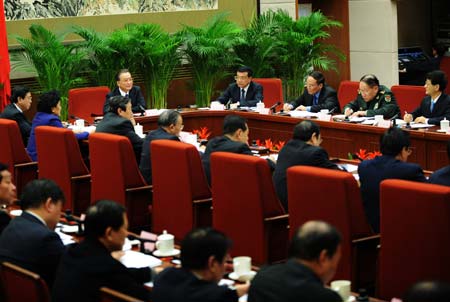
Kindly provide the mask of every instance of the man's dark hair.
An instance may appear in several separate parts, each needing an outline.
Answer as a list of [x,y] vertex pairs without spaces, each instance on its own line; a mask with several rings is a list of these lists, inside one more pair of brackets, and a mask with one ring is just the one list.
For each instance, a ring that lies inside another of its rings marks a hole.
[[317,138],[320,134],[320,129],[319,125],[311,121],[307,120],[301,122],[294,127],[293,134],[293,139],[298,139],[304,141],[309,141],[314,133],[316,133]]
[[439,70],[435,70],[428,73],[427,72],[426,78],[428,81],[429,79],[432,85],[436,85],[439,84],[439,91],[443,92],[447,86],[448,82],[447,76],[446,75],[443,71]]
[[11,103],[17,103],[19,98],[19,97],[23,99],[26,97],[27,93],[31,92],[29,91],[31,90],[27,87],[23,86],[15,86],[12,90],[11,96],[10,99]]
[[52,90],[47,92],[46,92],[41,95],[37,104],[37,111],[40,112],[48,113],[52,113],[52,108],[56,107],[61,98],[59,92],[56,90]]
[[442,43],[434,43],[432,46],[432,47],[436,52],[439,57],[442,57],[445,53],[447,49],[447,47]]
[[8,170],[8,165],[6,164],[0,163],[0,182],[1,184],[2,180],[3,177],[1,173],[6,170]]
[[403,302],[446,302],[450,301],[450,284],[444,282],[438,281],[423,281],[415,284],[407,290],[403,298]]
[[131,100],[127,97],[123,96],[119,95],[121,96],[114,96],[110,98],[109,99],[109,112],[112,112],[118,114],[118,110],[119,108],[123,110],[124,111],[126,111],[126,107],[129,102],[131,102]]
[[317,84],[318,85],[323,84],[324,86],[325,82],[325,78],[323,74],[321,72],[317,71],[313,71],[309,73],[309,77],[310,76],[316,80]]
[[398,128],[391,127],[384,132],[380,139],[380,150],[383,155],[397,156],[405,148],[409,148],[410,144],[409,133],[405,131]]
[[231,246],[231,241],[222,233],[211,228],[199,228],[193,230],[186,235],[181,244],[181,255],[180,257],[183,268],[191,270],[205,269],[208,265],[208,260],[212,255],[218,262],[223,262],[226,255]]
[[118,81],[120,80],[120,75],[125,73],[129,73],[131,74],[129,70],[127,69],[122,69],[118,71],[115,76],[115,80]]
[[168,127],[171,125],[176,125],[180,114],[178,111],[174,110],[164,110],[160,115],[158,119],[158,126],[163,127]]
[[94,205],[88,208],[85,219],[85,233],[86,237],[94,238],[98,238],[102,237],[105,233],[106,229],[109,227],[116,231],[120,229],[124,223],[123,215],[126,211],[125,207],[118,203],[110,200],[100,200]]
[[248,66],[242,66],[238,68],[237,72],[247,72],[248,77],[252,77],[253,75],[253,70]]
[[317,260],[324,249],[328,257],[331,258],[335,253],[342,239],[340,232],[334,226],[322,221],[310,221],[301,226],[296,232],[292,240],[289,251],[290,257],[292,257],[308,261]]
[[366,84],[371,88],[375,87],[376,86],[380,86],[378,78],[375,75],[371,74],[367,74],[363,76],[362,76],[360,80],[360,82],[364,82]]
[[228,115],[224,118],[223,129],[223,133],[224,135],[229,134],[233,134],[239,129],[245,131],[247,130],[246,119],[243,118],[237,115]]
[[63,192],[59,186],[52,180],[48,179],[38,179],[30,182],[25,186],[22,192],[20,202],[22,210],[34,209],[38,208],[46,202],[49,197],[51,199],[52,203],[56,203],[60,201],[65,202],[65,197]]

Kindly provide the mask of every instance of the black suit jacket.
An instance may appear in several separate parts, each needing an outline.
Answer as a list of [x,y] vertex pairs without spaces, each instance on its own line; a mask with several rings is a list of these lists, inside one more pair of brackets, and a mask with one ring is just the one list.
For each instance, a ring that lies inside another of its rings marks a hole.
[[108,250],[96,239],[87,238],[79,244],[71,245],[62,258],[56,277],[52,293],[52,302],[77,302],[81,301],[88,302],[95,302],[100,301],[99,290],[101,287],[105,286],[118,291],[142,300],[147,301],[151,299],[151,292],[146,289],[143,284],[151,280],[151,271],[149,267],[137,269],[126,268],[123,264],[113,258]]
[[423,182],[426,181],[421,167],[417,164],[405,162],[396,159],[392,156],[383,155],[371,160],[366,160],[361,162],[358,167],[358,172],[360,179],[362,200],[367,218],[374,232],[379,233],[380,217],[379,197],[380,193],[380,183],[386,179],[399,179]]
[[216,101],[218,101],[225,105],[229,100],[232,99],[232,103],[240,102],[239,106],[255,107],[258,102],[263,100],[263,87],[259,84],[252,81],[249,85],[244,102],[241,102],[240,101],[241,89],[236,83],[230,84],[227,88],[222,94]]
[[111,112],[107,112],[96,128],[96,132],[105,133],[109,133],[118,135],[125,136],[129,139],[132,145],[135,155],[137,163],[139,164],[142,150],[143,139],[138,136],[135,132],[131,121],[116,114]]
[[450,186],[450,165],[448,166],[447,166],[435,171],[429,178],[429,182],[435,184]]
[[7,226],[11,220],[11,218],[9,214],[5,211],[4,210],[0,210],[0,235]]
[[309,94],[305,87],[303,94],[297,99],[290,104],[294,107],[294,109],[301,105],[306,107],[311,105],[311,112],[319,112],[323,109],[334,110],[335,114],[340,112],[340,105],[338,100],[336,91],[331,87],[325,84],[321,90],[319,96],[317,105],[313,105],[313,95]]
[[8,261],[34,272],[40,275],[47,283],[50,287],[52,286],[57,266],[61,256],[65,250],[65,248],[58,234],[51,230],[38,219],[32,215],[24,211],[21,216],[14,218],[3,231],[0,237],[0,261]]
[[142,175],[148,184],[152,184],[151,156],[151,152],[150,143],[154,140],[159,140],[163,139],[170,140],[180,141],[178,137],[174,135],[168,133],[161,127],[156,130],[152,131],[148,134],[144,140],[143,144],[142,151],[139,168]]
[[235,290],[231,290],[226,286],[219,286],[215,283],[202,280],[199,279],[189,271],[179,268],[167,268],[157,276],[154,283],[154,287],[152,293],[153,295],[152,302],[200,302],[238,302],[238,296]]
[[428,124],[439,125],[441,120],[445,118],[450,121],[450,96],[442,93],[435,104],[432,113],[430,110],[431,100],[431,96],[426,96],[422,101],[420,106],[411,113],[414,119],[418,117],[423,116],[428,119]]
[[[128,93],[131,100],[132,108],[133,113],[138,113],[142,112],[142,111],[141,107],[146,108],[146,103],[141,90],[139,86],[133,86],[131,90]],[[121,95],[118,87],[115,88],[115,89],[106,95],[106,98],[103,109],[103,113],[105,114],[110,111],[109,110],[109,99],[113,96],[119,96]]]
[[341,297],[335,292],[329,288],[325,288],[322,282],[319,278],[312,270],[293,259],[289,259],[286,263],[269,266],[261,269],[252,281],[249,292],[248,299],[249,302],[295,302],[299,301],[306,302],[338,302],[342,301]]
[[10,105],[6,106],[4,110],[0,116],[0,118],[10,119],[11,120],[15,120],[17,123],[19,127],[22,137],[24,144],[24,146],[27,146],[29,135],[30,137],[31,126],[31,122],[26,118],[24,114],[17,109],[14,104],[8,104]]
[[330,161],[327,153],[323,148],[311,145],[303,141],[296,139],[292,139],[282,148],[278,156],[277,162],[273,177],[274,186],[278,196],[286,211],[288,210],[287,178],[287,169],[290,167],[300,165],[313,166],[334,169],[339,169],[338,166]]

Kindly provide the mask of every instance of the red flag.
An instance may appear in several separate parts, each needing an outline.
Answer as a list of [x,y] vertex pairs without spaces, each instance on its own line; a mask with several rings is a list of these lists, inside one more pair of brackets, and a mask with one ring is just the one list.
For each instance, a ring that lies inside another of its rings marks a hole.
[[3,88],[0,88],[0,113],[9,102],[8,101],[7,95],[9,96],[11,92],[10,81],[9,74],[10,76],[10,64],[8,46],[5,15],[4,12],[4,5],[3,0],[0,0],[0,87],[3,86]]

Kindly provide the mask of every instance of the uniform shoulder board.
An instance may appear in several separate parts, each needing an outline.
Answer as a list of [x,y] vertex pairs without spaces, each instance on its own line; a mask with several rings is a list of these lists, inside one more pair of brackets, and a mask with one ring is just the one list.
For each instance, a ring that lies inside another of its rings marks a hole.
[[391,100],[391,95],[387,94],[386,96],[385,94],[385,100],[386,102],[390,102]]

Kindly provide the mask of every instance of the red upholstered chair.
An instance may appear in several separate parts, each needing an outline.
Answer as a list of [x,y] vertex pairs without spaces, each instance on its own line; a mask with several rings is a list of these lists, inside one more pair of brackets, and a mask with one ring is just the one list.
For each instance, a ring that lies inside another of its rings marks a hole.
[[395,96],[399,107],[400,107],[401,115],[403,115],[405,111],[409,113],[413,111],[420,106],[422,99],[426,96],[425,92],[425,88],[422,86],[397,85],[396,85],[391,87],[391,90]]
[[102,287],[101,289],[100,287],[100,302],[143,302],[143,301],[117,291],[106,287]]
[[97,87],[91,87],[70,89],[68,97],[68,110],[69,116],[71,115],[82,118],[89,123],[93,123],[94,119],[90,114],[99,115],[103,115],[103,106],[105,102],[106,96],[110,91],[108,87],[104,86]]
[[102,199],[109,199],[120,203],[126,207],[131,229],[135,230],[149,224],[150,220],[149,211],[149,206],[152,198],[151,192],[152,186],[147,185],[140,172],[137,164],[131,144],[128,138],[124,136],[102,133],[92,133],[89,137],[90,163],[92,184],[91,189],[91,202],[95,202]]
[[402,296],[408,287],[420,280],[437,280],[450,282],[450,240],[450,187],[393,179],[382,181],[380,188],[380,223],[381,245],[379,263],[379,281],[378,290],[379,296],[385,299]]
[[156,140],[151,143],[152,178],[153,182],[153,195],[152,218],[153,232],[160,233],[166,229],[178,239],[183,239],[186,234],[194,227],[206,226],[211,226],[211,192],[208,185],[198,151],[193,145],[171,140]]
[[83,161],[77,140],[72,130],[68,129],[48,126],[40,126],[35,129],[36,141],[36,145],[38,157],[39,178],[46,178],[54,180],[62,189],[66,198],[65,208],[70,209],[77,214],[84,213],[90,203],[90,194],[91,180],[89,171]]
[[4,163],[9,165],[9,169],[12,175],[12,178],[17,188],[17,193],[19,197],[24,185],[30,181],[37,178],[37,162],[32,162],[31,159],[27,153],[24,146],[19,128],[15,121],[6,119],[0,119],[0,140],[1,144],[0,151],[0,162]]
[[358,94],[359,84],[359,82],[355,81],[341,81],[338,90],[338,99],[340,104],[342,108],[348,103],[356,99]]
[[0,274],[5,298],[4,302],[17,302],[22,301],[45,302],[49,302],[50,300],[48,287],[43,279],[39,275],[20,267],[4,261],[1,265]]
[[[364,212],[358,185],[352,174],[346,172],[322,168],[306,166],[294,166],[287,170],[288,199],[289,207],[289,221],[291,238],[300,225],[310,220],[323,220],[335,226],[341,233],[343,237],[342,246],[342,255],[337,272],[334,278],[352,280],[356,282],[360,280],[356,270],[357,265],[356,240],[373,235]],[[375,271],[376,267],[373,265],[372,274],[373,272],[372,281],[374,281]],[[378,241],[372,244],[374,252]]]
[[282,83],[281,79],[277,78],[253,78],[253,81],[262,85],[263,87],[264,102],[266,107],[270,107],[278,101],[282,103],[276,107],[277,112],[283,108],[283,94]]
[[288,217],[276,195],[273,185],[270,169],[266,160],[253,156],[222,152],[216,152],[211,155],[211,171],[213,206],[213,227],[222,231],[233,240],[233,247],[231,253],[234,257],[245,255],[252,257],[252,261],[257,264],[268,263],[286,259],[287,255],[288,235],[287,223]]

